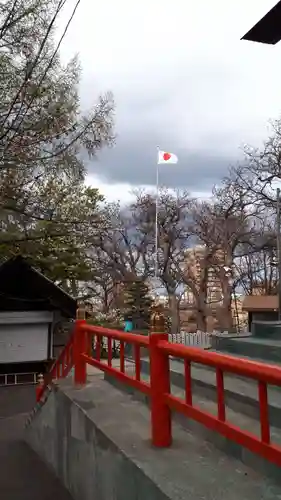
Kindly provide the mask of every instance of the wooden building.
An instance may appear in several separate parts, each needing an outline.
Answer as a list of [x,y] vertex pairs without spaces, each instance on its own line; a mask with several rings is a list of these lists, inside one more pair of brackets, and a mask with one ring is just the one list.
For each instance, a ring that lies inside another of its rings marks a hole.
[[22,372],[33,373],[44,370],[44,366],[57,357],[58,353],[66,343],[71,331],[76,312],[76,300],[74,299],[35,269],[22,257],[18,256],[3,263],[0,268],[0,374],[24,373]]

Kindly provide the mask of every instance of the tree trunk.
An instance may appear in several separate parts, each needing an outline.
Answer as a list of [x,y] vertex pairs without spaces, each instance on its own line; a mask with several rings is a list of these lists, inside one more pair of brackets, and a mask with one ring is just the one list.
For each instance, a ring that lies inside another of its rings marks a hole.
[[200,284],[196,299],[197,305],[197,326],[198,330],[205,332],[207,331],[207,318],[208,314],[207,305],[207,298],[208,276],[208,268],[205,263],[201,273],[200,280]]
[[109,312],[109,295],[107,290],[104,290],[103,301],[103,313],[106,314]]
[[222,309],[221,322],[222,322],[221,326],[225,331],[229,331],[232,329],[233,323],[231,304],[232,304],[232,286],[230,283],[229,279],[225,276],[223,276],[221,280],[223,298]]
[[222,328],[226,331],[231,331],[233,324],[232,312],[231,305],[232,301],[231,294],[227,296],[224,296],[223,300],[222,313]]
[[180,325],[179,309],[178,304],[177,298],[174,292],[168,292],[169,296],[169,306],[171,317],[171,333],[174,334],[179,333]]
[[206,308],[205,297],[201,296],[199,296],[197,300],[197,329],[201,331],[206,332],[207,330],[207,313]]
[[73,298],[76,298],[78,294],[77,285],[75,279],[72,279],[71,282],[71,291]]

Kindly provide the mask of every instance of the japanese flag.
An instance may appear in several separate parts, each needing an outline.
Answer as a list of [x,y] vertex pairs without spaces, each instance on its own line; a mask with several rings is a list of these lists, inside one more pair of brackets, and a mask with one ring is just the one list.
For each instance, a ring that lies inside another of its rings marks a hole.
[[158,153],[158,164],[174,164],[178,163],[178,158],[175,154],[159,150]]

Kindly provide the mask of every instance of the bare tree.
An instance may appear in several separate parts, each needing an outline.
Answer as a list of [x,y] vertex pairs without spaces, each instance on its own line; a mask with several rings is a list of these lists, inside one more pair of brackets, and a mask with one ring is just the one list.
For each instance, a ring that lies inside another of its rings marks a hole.
[[271,295],[276,293],[278,274],[276,264],[276,234],[275,227],[267,224],[265,220],[263,225],[260,229],[258,234],[252,234],[250,241],[244,244],[239,255],[235,260],[236,273],[236,280],[237,284],[247,295],[254,293],[257,288],[260,294]]
[[232,167],[224,180],[223,190],[225,194],[230,187],[239,204],[244,203],[244,211],[247,215],[251,229],[248,241],[244,241],[236,255],[236,278],[237,286],[241,286],[245,293],[251,293],[257,285],[265,293],[273,293],[276,288],[277,275],[276,270],[271,264],[276,256],[276,184],[281,178],[281,120],[279,119],[271,123],[271,133],[261,148],[245,146],[244,151],[244,162]]
[[171,328],[174,333],[178,331],[180,326],[179,309],[182,292],[182,279],[180,270],[184,265],[184,250],[189,244],[189,212],[191,204],[191,198],[187,192],[174,191],[172,192],[162,188],[159,193],[158,206],[158,220],[157,265],[155,266],[156,251],[155,232],[156,208],[156,200],[153,194],[142,192],[138,193],[134,208],[134,212],[137,223],[137,228],[146,244],[142,248],[143,255],[142,259],[151,264],[150,273],[157,271],[157,280],[161,282],[167,293],[171,318]]
[[93,257],[96,261],[101,273],[104,272],[110,276],[114,282],[131,282],[141,278],[145,281],[151,272],[151,263],[147,251],[150,234],[140,231],[138,226],[139,222],[135,204],[122,208],[117,204],[108,204],[104,209],[104,225],[97,234],[92,238],[92,247]]
[[221,327],[229,330],[232,326],[232,314],[231,307],[233,288],[235,283],[233,279],[233,267],[236,255],[243,244],[248,241],[252,230],[252,216],[251,212],[247,211],[248,202],[238,190],[233,189],[233,185],[224,185],[219,189],[214,189],[214,198],[209,202],[195,202],[192,214],[194,236],[196,235],[199,243],[203,245],[205,249],[201,264],[201,276],[199,290],[200,290],[201,300],[198,296],[198,309],[201,314],[204,309],[204,303],[206,304],[205,309],[210,314],[210,301],[208,297],[208,284],[211,275],[221,289],[221,303],[217,307],[217,313],[220,318]]

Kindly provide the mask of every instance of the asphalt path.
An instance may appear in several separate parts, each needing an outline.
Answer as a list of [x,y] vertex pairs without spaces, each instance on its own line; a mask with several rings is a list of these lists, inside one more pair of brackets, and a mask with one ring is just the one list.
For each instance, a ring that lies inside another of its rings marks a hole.
[[23,440],[24,424],[35,403],[35,388],[31,385],[23,386],[0,387],[0,498],[4,500],[73,500],[70,495],[61,484],[54,474],[28,446]]

